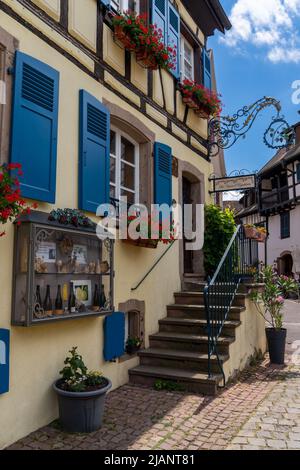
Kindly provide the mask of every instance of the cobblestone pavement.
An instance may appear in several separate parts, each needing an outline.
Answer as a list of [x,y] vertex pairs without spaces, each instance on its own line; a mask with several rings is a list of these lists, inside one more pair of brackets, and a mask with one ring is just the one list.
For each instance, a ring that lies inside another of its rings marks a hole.
[[[104,423],[102,429],[89,435],[75,435],[63,433],[53,424],[41,429],[12,445],[9,449],[87,449],[124,450],[129,449],[142,450],[174,450],[225,449],[229,446],[235,448],[251,446],[275,446],[278,442],[278,448],[298,443],[300,448],[300,394],[300,371],[279,370],[270,366],[265,362],[243,372],[235,383],[226,387],[224,391],[215,398],[204,397],[200,395],[189,395],[177,392],[156,391],[148,388],[126,385],[110,393],[107,398]],[[284,429],[287,441],[283,440],[281,429]],[[271,398],[260,404],[271,392]],[[296,427],[296,417],[299,421]],[[280,401],[283,397],[284,405]],[[276,418],[272,415],[277,412]]]

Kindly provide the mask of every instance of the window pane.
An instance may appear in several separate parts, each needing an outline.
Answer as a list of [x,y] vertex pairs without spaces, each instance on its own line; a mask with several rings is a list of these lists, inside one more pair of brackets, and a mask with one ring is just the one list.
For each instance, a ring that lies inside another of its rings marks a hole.
[[118,10],[120,9],[120,0],[111,0],[111,3],[112,7],[113,7]]
[[133,144],[123,137],[121,139],[121,158],[126,161],[133,164],[135,163],[135,154],[134,152],[135,148]]
[[188,43],[184,43],[184,57],[187,61],[191,63],[192,61],[192,49],[186,44]]
[[110,136],[110,153],[114,155],[116,155],[116,133],[113,131],[111,131]]
[[110,157],[110,181],[111,183],[115,183],[116,181],[116,159],[114,157]]
[[131,192],[127,191],[123,189],[121,191],[121,196],[126,196],[127,198],[127,202],[130,204],[134,204],[135,202],[135,194]]
[[184,66],[184,74],[186,78],[193,80],[193,70],[192,66],[185,61]]
[[121,165],[121,186],[134,190],[135,188],[135,168],[126,164],[127,163],[122,162]]

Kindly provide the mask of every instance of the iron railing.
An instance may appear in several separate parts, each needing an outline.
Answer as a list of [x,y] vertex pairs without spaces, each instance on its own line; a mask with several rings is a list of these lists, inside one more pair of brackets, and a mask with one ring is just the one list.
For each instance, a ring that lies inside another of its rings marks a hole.
[[208,375],[211,376],[212,372],[211,364],[212,356],[216,356],[223,378],[225,386],[225,375],[223,369],[223,365],[218,352],[218,340],[222,333],[226,321],[228,317],[241,281],[251,277],[253,273],[253,268],[258,268],[259,261],[258,252],[258,241],[245,238],[243,226],[238,226],[213,277],[204,288],[204,298],[207,321],[208,347]]

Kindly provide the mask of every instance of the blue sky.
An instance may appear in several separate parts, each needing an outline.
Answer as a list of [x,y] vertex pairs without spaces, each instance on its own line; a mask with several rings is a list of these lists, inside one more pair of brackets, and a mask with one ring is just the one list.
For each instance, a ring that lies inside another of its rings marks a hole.
[[[292,99],[293,90],[292,83],[296,80],[300,80],[300,0],[220,0],[233,24],[232,32],[227,33],[225,38],[219,33],[209,40],[208,46],[214,49],[218,86],[224,105],[223,115],[231,115],[245,105],[249,105],[265,95],[274,97],[282,103],[282,112],[290,124],[300,121],[299,111],[300,104],[293,104]],[[275,110],[270,108],[261,113],[252,129],[244,140],[240,140],[235,146],[225,152],[227,169],[228,174],[234,170],[246,169],[252,172],[258,170],[275,153],[263,144],[263,135],[265,130],[269,125]]]

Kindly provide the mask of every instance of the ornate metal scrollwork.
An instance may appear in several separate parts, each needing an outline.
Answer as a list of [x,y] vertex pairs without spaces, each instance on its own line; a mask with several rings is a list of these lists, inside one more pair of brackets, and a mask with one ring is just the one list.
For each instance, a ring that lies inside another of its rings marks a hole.
[[209,132],[210,136],[209,151],[209,155],[212,157],[217,155],[220,149],[228,149],[234,145],[239,139],[244,138],[252,127],[259,113],[267,108],[272,107],[276,110],[276,114],[264,134],[263,141],[270,148],[277,149],[284,148],[291,144],[294,139],[294,132],[281,114],[281,105],[279,101],[274,98],[268,97],[264,97],[249,106],[245,106],[239,110],[232,116],[223,116],[212,119],[209,123]]

